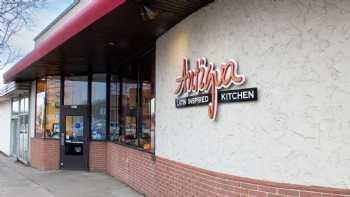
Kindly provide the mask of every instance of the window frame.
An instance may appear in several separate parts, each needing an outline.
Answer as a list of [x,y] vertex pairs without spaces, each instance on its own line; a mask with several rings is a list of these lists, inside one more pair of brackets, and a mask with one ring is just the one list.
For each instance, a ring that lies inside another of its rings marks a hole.
[[[155,155],[156,146],[155,142],[156,134],[156,130],[150,132],[154,132],[153,137],[153,144],[152,149],[148,151],[143,148],[139,146],[141,138],[142,132],[143,115],[142,94],[142,89],[143,83],[142,72],[143,70],[141,69],[144,58],[153,53],[153,62],[155,65],[155,49],[154,47],[140,55],[136,56],[132,61],[125,64],[120,65],[127,65],[134,61],[133,66],[137,66],[137,76],[136,83],[137,87],[136,104],[136,108],[137,113],[136,118],[136,133],[138,146],[127,144],[123,142],[113,141],[110,140],[110,135],[108,135],[108,141],[124,146],[154,155]],[[113,75],[118,78],[119,88],[119,100],[120,110],[122,110],[123,102],[122,96],[123,91],[124,75],[122,70],[118,69],[118,71],[114,73],[110,72],[109,82],[109,86]],[[154,75],[154,82],[153,86],[154,90],[153,95],[154,93],[155,103],[154,109],[156,112],[156,92],[155,88],[156,69],[155,71],[156,64],[153,69]],[[119,129],[120,135],[125,135],[125,129],[126,128],[122,129],[122,124],[124,124],[121,117],[119,120]],[[110,117],[108,120],[108,130],[110,130]],[[107,113],[110,114],[110,108],[109,106]],[[152,135],[150,135],[151,141],[150,143],[152,144]],[[126,66],[121,66],[118,68],[123,68]],[[109,93],[108,97],[109,99],[111,95]],[[121,111],[118,112],[120,117]],[[110,86],[109,89],[110,92]],[[110,106],[110,100],[109,103]]]
[[[56,81],[57,80],[60,80],[60,94],[59,98],[60,104],[60,117],[61,115],[61,111],[62,99],[61,101],[62,93],[62,76],[60,75],[46,75],[46,76],[39,78],[35,80],[35,90],[34,115],[34,138],[39,138],[53,140],[59,140],[60,138],[61,137],[58,138],[48,137],[45,131],[46,130],[47,108],[48,91],[47,86],[47,80],[51,77],[57,77]],[[44,101],[44,115],[43,119],[44,131],[42,135],[43,136],[38,136],[37,133],[36,123],[37,119],[37,95],[38,93],[37,88],[38,80],[44,80],[45,82],[45,89],[44,94],[45,92]],[[59,117],[59,123],[57,124],[61,124],[60,119]],[[30,103],[30,98],[29,101]]]
[[[46,82],[47,76],[46,76],[35,80],[35,102],[34,125],[34,137],[37,138],[41,138],[46,139],[45,134],[45,130],[42,134],[42,136],[38,137],[37,134],[37,124],[36,126],[37,118],[37,113],[38,101],[37,96],[38,92],[37,88],[38,84],[38,80],[45,80],[45,87],[44,94],[45,92],[44,99],[44,107],[43,114],[44,112],[43,120],[43,124],[45,128],[46,122],[46,105],[47,99],[46,86]],[[50,137],[49,139],[51,139]]]
[[[154,46],[131,58],[131,60],[118,65],[127,65],[131,63],[135,66],[137,71],[136,84],[137,88],[136,99],[136,108],[137,113],[136,118],[136,126],[137,146],[127,144],[123,142],[111,141],[110,125],[111,119],[110,113],[111,101],[111,90],[112,76],[116,76],[117,82],[119,85],[119,107],[118,113],[119,135],[125,135],[125,129],[122,129],[122,123],[121,113],[123,102],[122,98],[124,77],[122,70],[123,66],[119,66],[116,72],[111,72],[111,65],[108,66],[107,72],[101,73],[93,73],[91,72],[87,74],[88,78],[87,80],[88,84],[87,90],[88,92],[87,104],[89,113],[89,134],[88,139],[91,141],[103,141],[115,143],[124,146],[154,155],[156,151],[156,131],[155,127],[156,123],[156,116],[154,116],[154,130],[151,129],[150,143],[153,145],[151,149],[147,150],[140,146],[140,142],[142,133],[143,113],[142,94],[143,80],[142,73],[143,59],[149,55],[152,55],[153,61],[152,74],[151,78],[155,78],[150,82],[153,87],[154,105],[154,113],[156,113],[156,71],[155,48]],[[106,137],[105,139],[92,139],[92,127],[91,129],[92,121],[92,91],[93,75],[96,74],[105,74],[106,90],[106,105],[105,103],[106,111],[106,123],[105,127]],[[38,137],[37,134],[36,124],[37,118],[37,96],[38,92],[37,87],[39,79],[45,79],[44,117],[43,122],[45,129],[47,116],[46,112],[47,98],[48,95],[47,90],[47,83],[48,77],[56,77],[60,79],[60,117],[62,113],[62,106],[66,105],[64,104],[65,78],[67,75],[61,74],[63,75],[48,75],[35,80],[34,124],[35,126],[34,133],[34,137],[55,140],[59,140],[59,138],[53,138],[47,137],[45,130],[42,136]],[[61,117],[59,123],[61,127]],[[152,113],[151,115],[151,122],[152,120]],[[152,131],[153,133],[153,140],[152,137]]]
[[[89,133],[89,140],[92,141],[109,141],[109,110],[110,112],[109,105],[109,92],[108,90],[110,81],[108,77],[108,72],[106,73],[92,73],[88,76],[92,75],[89,77],[88,86],[88,96],[89,94],[88,103],[90,116],[89,125],[90,130]],[[106,138],[104,139],[93,139],[92,136],[92,119],[93,115],[92,110],[92,101],[93,89],[94,75],[98,75],[100,74],[104,74],[105,76],[105,81],[106,85],[105,96],[106,96],[105,105],[106,114],[105,119],[105,128]]]

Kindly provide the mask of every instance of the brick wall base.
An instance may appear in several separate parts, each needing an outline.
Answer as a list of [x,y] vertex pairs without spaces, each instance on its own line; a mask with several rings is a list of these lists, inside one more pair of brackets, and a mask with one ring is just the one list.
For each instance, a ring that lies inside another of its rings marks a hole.
[[89,146],[89,167],[90,171],[101,172],[105,172],[106,170],[106,155],[107,143],[103,141],[90,141]]
[[[306,186],[271,182],[239,177],[210,171],[198,168],[173,161],[159,157],[153,160],[151,154],[109,142],[90,141],[89,164],[91,171],[97,171],[106,172],[129,185],[137,191],[151,197],[155,196],[159,197],[198,196],[219,197],[223,196],[242,197],[285,197],[289,196],[302,197],[350,197],[350,190],[311,186]],[[31,149],[31,165],[36,168],[42,170],[55,170],[59,169],[59,141],[46,139],[32,138]]]
[[60,153],[59,148],[60,148],[59,144],[59,140],[52,139],[32,138],[31,139],[31,166],[40,170],[58,170],[59,168],[60,155],[58,154]]
[[124,182],[138,191],[148,196],[167,197],[194,196],[223,197],[221,196],[244,197],[252,196],[261,197],[285,197],[289,196],[304,197],[335,197],[350,196],[350,190],[298,185],[278,183],[245,178],[228,175],[197,168],[158,157],[153,161],[150,154],[135,150],[117,144],[107,143],[107,173],[115,177]]

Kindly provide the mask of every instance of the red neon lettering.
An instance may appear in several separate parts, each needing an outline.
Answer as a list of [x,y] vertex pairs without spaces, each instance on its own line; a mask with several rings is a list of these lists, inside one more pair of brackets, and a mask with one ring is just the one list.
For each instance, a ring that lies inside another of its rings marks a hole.
[[232,85],[239,86],[245,83],[245,76],[241,74],[238,74],[238,69],[239,65],[236,60],[232,59],[227,63],[222,63],[219,70],[216,69],[214,64],[212,63],[207,64],[206,58],[199,58],[196,62],[196,68],[189,70],[189,61],[186,57],[183,60],[181,76],[176,79],[177,86],[175,92],[176,95],[180,96],[186,93],[191,93],[206,92],[210,90],[211,94],[211,101],[208,106],[208,115],[210,119],[215,119],[216,117],[218,101],[218,90],[222,88],[227,88]]

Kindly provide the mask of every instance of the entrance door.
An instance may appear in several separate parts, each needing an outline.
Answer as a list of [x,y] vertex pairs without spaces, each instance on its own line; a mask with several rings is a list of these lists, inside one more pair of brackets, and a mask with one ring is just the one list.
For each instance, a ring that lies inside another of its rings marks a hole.
[[61,168],[65,169],[76,170],[88,170],[88,132],[89,130],[87,113],[88,114],[87,106],[63,106],[62,112],[61,125],[62,129],[60,138],[61,148]]
[[26,114],[22,115],[20,115],[19,118],[18,137],[18,159],[24,163],[27,163],[28,159],[28,115]]
[[29,127],[28,120],[29,114],[28,116],[29,108],[29,100],[28,96],[22,95],[18,96],[20,97],[15,97],[12,99],[11,110],[11,154],[17,158],[20,161],[26,164],[28,163],[29,143],[29,131],[28,133]]

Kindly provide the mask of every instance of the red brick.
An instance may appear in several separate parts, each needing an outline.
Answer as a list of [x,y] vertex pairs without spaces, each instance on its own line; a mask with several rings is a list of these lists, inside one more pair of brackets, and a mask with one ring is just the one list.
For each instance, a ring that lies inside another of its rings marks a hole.
[[278,194],[286,195],[291,196],[299,196],[300,194],[301,193],[297,190],[285,189],[278,189]]
[[[307,197],[345,197],[341,195],[331,194],[333,191],[340,192],[337,190],[326,190],[322,187],[320,191],[331,191],[326,194],[321,195],[321,192],[300,191],[294,188],[299,188],[292,185],[288,189],[288,184],[283,184],[283,188],[276,184],[268,182],[250,180],[213,172],[161,158],[157,157],[156,161],[152,161],[152,155],[147,153],[136,150],[109,142],[90,142],[89,159],[90,170],[97,171],[104,171],[129,185],[136,190],[148,196],[155,197],[203,196],[214,197],[228,196],[229,197],[281,197],[294,196]],[[59,168],[59,140],[32,139],[31,150],[31,162],[34,167],[44,170]],[[313,191],[318,191],[318,189],[313,188]],[[347,191],[340,191],[344,193]]]
[[272,193],[276,193],[277,191],[278,190],[274,187],[268,186],[260,186],[262,185],[258,186],[258,190],[261,191]]
[[268,197],[286,197],[286,195],[282,195],[278,194],[268,193]]
[[59,168],[60,157],[59,150],[60,146],[59,145],[59,140],[51,139],[35,138],[31,138],[31,166],[40,170],[58,170]]
[[266,197],[267,195],[267,193],[265,192],[250,190],[249,189],[248,194],[249,196],[262,197]]
[[239,185],[243,188],[253,190],[258,190],[258,186],[254,184],[246,183],[242,183]]
[[[324,193],[323,192],[322,197],[346,197],[346,195],[332,194]],[[350,193],[349,194],[350,196]]]
[[105,172],[106,170],[106,142],[102,141],[90,141],[89,148],[89,165],[90,171],[94,171]]
[[301,197],[322,197],[322,194],[317,192],[313,192],[301,191],[300,194]]

